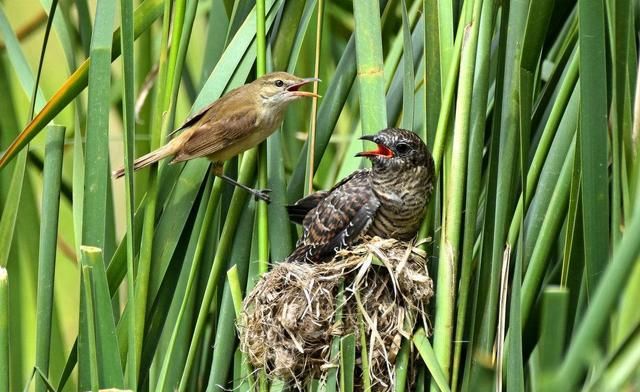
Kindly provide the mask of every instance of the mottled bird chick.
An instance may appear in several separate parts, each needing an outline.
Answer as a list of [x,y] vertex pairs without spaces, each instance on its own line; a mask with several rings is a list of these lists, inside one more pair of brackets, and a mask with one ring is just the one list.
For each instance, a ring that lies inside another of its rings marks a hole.
[[[311,78],[303,79],[284,72],[273,72],[265,75],[248,84],[244,85],[229,92],[190,118],[181,126],[172,133],[183,132],[163,146],[135,160],[134,170],[148,166],[166,157],[173,157],[171,163],[181,162],[204,156],[215,163],[213,172],[225,180],[250,192],[260,199],[268,201],[268,195],[263,191],[253,190],[222,174],[222,163],[227,160],[261,143],[281,125],[287,105],[300,97],[319,97],[315,93],[299,90],[302,86],[319,79]],[[124,168],[112,172],[114,177],[118,178],[124,176]]]
[[388,128],[375,135],[364,136],[360,139],[376,142],[377,150],[362,152],[356,155],[369,158],[372,163],[372,168],[359,170],[348,176],[328,191],[316,192],[287,207],[291,221],[304,225],[303,233],[288,261],[319,263],[330,260],[338,250],[357,243],[366,235],[403,240],[410,240],[416,235],[422,222],[432,189],[435,175],[433,158],[422,141],[414,132],[395,128]]

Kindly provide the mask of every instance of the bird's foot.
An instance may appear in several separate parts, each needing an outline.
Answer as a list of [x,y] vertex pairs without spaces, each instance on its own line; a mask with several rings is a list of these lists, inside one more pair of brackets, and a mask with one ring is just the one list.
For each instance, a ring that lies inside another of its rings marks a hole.
[[246,185],[242,184],[231,178],[225,175],[218,176],[225,181],[232,185],[240,188],[249,193],[253,195],[256,201],[261,200],[267,203],[270,203],[270,198],[268,194],[272,191],[269,189],[261,189],[263,190],[254,189]]
[[271,189],[261,189],[263,190],[252,189],[251,193],[252,193],[256,201],[261,200],[269,204],[271,200],[269,194],[271,191]]

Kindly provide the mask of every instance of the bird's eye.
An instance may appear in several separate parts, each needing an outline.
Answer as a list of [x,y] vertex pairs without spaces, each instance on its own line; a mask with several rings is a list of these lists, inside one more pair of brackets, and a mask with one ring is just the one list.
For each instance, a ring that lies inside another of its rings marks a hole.
[[276,80],[275,82],[275,86],[278,87],[282,87],[284,84],[285,83],[281,80]]
[[410,149],[409,145],[405,143],[399,143],[396,147],[397,152],[400,154],[406,154]]

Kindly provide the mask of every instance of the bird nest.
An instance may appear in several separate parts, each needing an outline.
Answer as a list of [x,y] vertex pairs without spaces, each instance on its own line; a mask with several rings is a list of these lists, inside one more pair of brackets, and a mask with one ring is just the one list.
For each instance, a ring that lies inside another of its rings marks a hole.
[[[338,366],[337,359],[331,360],[331,346],[334,338],[354,334],[356,343],[356,358],[360,358],[362,350],[360,332],[364,331],[370,375],[374,390],[390,390],[394,380],[394,363],[403,337],[409,338],[417,321],[422,320],[427,325],[425,308],[433,294],[433,283],[427,272],[425,252],[406,242],[374,237],[351,249],[341,251],[329,262],[315,265],[283,262],[264,275],[244,301],[243,312],[238,324],[241,348],[254,368],[264,370],[268,376],[290,381],[301,387],[308,379],[325,377],[328,370]],[[356,362],[357,372],[361,373],[362,361]]]

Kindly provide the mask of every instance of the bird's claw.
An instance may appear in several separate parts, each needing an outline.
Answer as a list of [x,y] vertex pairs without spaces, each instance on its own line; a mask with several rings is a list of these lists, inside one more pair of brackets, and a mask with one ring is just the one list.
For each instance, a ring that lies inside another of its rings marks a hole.
[[260,190],[254,190],[253,193],[254,197],[256,201],[261,200],[269,204],[271,200],[270,199],[269,193],[271,192],[271,189],[264,189]]

